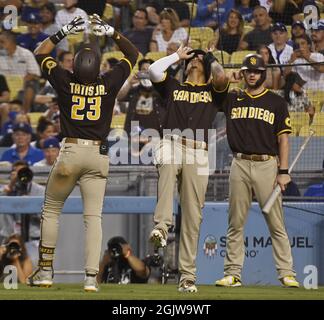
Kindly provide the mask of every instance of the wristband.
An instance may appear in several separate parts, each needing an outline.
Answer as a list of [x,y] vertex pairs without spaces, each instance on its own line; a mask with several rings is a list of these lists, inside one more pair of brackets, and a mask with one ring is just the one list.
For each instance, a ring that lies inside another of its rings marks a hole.
[[50,35],[50,39],[53,43],[53,44],[57,45],[64,37],[65,39],[66,34],[61,30],[63,29],[59,30],[55,35],[54,33],[51,37]]
[[288,169],[279,169],[278,173],[281,175],[282,174],[289,174]]

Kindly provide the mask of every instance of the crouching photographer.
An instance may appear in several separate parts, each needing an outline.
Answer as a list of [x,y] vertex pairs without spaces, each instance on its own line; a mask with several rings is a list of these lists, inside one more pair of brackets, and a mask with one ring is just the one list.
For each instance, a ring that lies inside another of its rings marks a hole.
[[0,246],[0,281],[3,281],[3,279],[6,275],[4,274],[4,270],[6,266],[11,265],[15,267],[17,271],[17,275],[19,283],[25,283],[27,277],[32,271],[32,263],[30,257],[28,256],[26,248],[20,236],[16,234],[14,234],[5,239],[4,244]]
[[[19,160],[14,162],[10,174],[9,183],[0,190],[0,195],[5,196],[44,196],[45,188],[33,181],[33,173],[29,167],[27,161]],[[5,238],[14,233],[22,234],[24,241],[39,239],[39,215],[34,214],[32,215],[23,215],[22,220],[19,214],[12,215],[6,214],[0,214],[0,244],[3,238]]]
[[98,281],[102,283],[117,283],[121,284],[134,283],[147,283],[148,279],[150,275],[150,269],[148,265],[137,257],[132,253],[132,249],[128,242],[124,238],[120,237],[113,237],[108,241],[107,248],[100,264],[98,277]]

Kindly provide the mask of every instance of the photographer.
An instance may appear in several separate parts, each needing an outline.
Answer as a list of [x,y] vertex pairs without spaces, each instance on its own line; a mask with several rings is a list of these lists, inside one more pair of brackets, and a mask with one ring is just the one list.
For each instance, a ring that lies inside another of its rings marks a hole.
[[[0,195],[5,196],[44,196],[45,188],[42,186],[32,181],[33,177],[33,172],[29,168],[27,161],[19,160],[13,163],[12,168],[10,175],[10,180],[8,184],[3,187],[0,191]],[[14,215],[5,214],[0,214],[0,242],[2,237],[7,237],[13,233],[21,233],[21,231],[28,231],[26,230],[21,230],[21,223],[20,216],[16,214]],[[32,215],[28,217],[30,218],[29,231],[26,235],[28,235],[31,240],[39,239],[39,219],[38,215]]]
[[4,245],[0,246],[0,281],[2,281],[5,276],[4,272],[4,268],[8,265],[12,265],[12,266],[16,267],[18,279],[19,283],[25,283],[27,277],[32,271],[32,263],[30,257],[28,256],[26,248],[20,236],[16,234],[13,234],[5,240]]
[[128,80],[127,79],[117,96],[118,102],[128,102],[128,108],[126,117],[124,130],[129,134],[131,133],[131,121],[139,121],[139,126],[145,129],[153,129],[160,131],[164,113],[163,104],[160,96],[154,88],[151,81],[149,79],[148,68],[154,60],[148,59],[143,59],[139,61],[139,72],[138,72]]
[[147,283],[148,279],[150,275],[150,269],[146,263],[133,255],[131,247],[124,238],[120,237],[113,237],[108,241],[107,248],[101,261],[99,269],[98,278],[98,282],[103,283],[117,283],[121,284],[134,283]]

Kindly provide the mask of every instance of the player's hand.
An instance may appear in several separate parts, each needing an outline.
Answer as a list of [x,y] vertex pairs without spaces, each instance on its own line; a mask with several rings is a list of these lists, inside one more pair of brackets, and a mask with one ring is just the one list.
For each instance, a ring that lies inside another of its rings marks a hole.
[[291,178],[289,174],[279,174],[277,177],[277,182],[281,189],[281,191],[285,191],[286,187],[286,186],[291,180]]
[[109,37],[112,37],[115,31],[115,29],[111,26],[105,22],[96,14],[94,14],[91,18],[90,23],[92,27],[92,32],[97,36],[103,36],[105,35]]
[[189,47],[183,45],[183,42],[180,47],[179,47],[177,51],[176,51],[181,61],[182,59],[185,60],[192,58],[194,55],[194,53],[188,54],[192,49]]
[[229,83],[239,83],[243,78],[242,72],[238,71],[235,71],[231,73],[229,81],[231,82]]
[[77,16],[69,23],[63,26],[61,30],[64,34],[65,35],[73,34],[77,34],[85,30],[85,22],[81,16]]

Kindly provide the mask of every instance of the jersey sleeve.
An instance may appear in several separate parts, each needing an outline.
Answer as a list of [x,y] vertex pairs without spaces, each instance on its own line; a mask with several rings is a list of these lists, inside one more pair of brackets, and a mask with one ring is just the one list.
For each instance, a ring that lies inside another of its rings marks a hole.
[[277,106],[276,111],[275,119],[276,123],[275,128],[275,134],[278,136],[284,133],[290,134],[292,131],[289,113],[287,103],[283,98],[279,97],[280,99],[276,105]]
[[215,89],[213,85],[211,83],[211,90],[214,102],[219,109],[223,104],[228,94],[228,91],[230,83],[228,82],[225,88],[224,89],[219,91],[220,90]]
[[102,76],[105,82],[108,89],[118,93],[118,92],[126,80],[129,76],[132,70],[132,66],[130,62],[127,58],[122,58],[119,63],[118,63],[109,71]]
[[158,82],[153,82],[153,85],[156,90],[161,96],[163,98],[167,98],[170,93],[174,88],[177,82],[177,80],[170,76],[170,74],[166,71],[162,80]]
[[43,77],[49,81],[53,87],[53,88],[57,90],[64,79],[65,77],[65,70],[59,66],[58,62],[51,56],[49,55],[36,55],[36,59],[40,67]]

